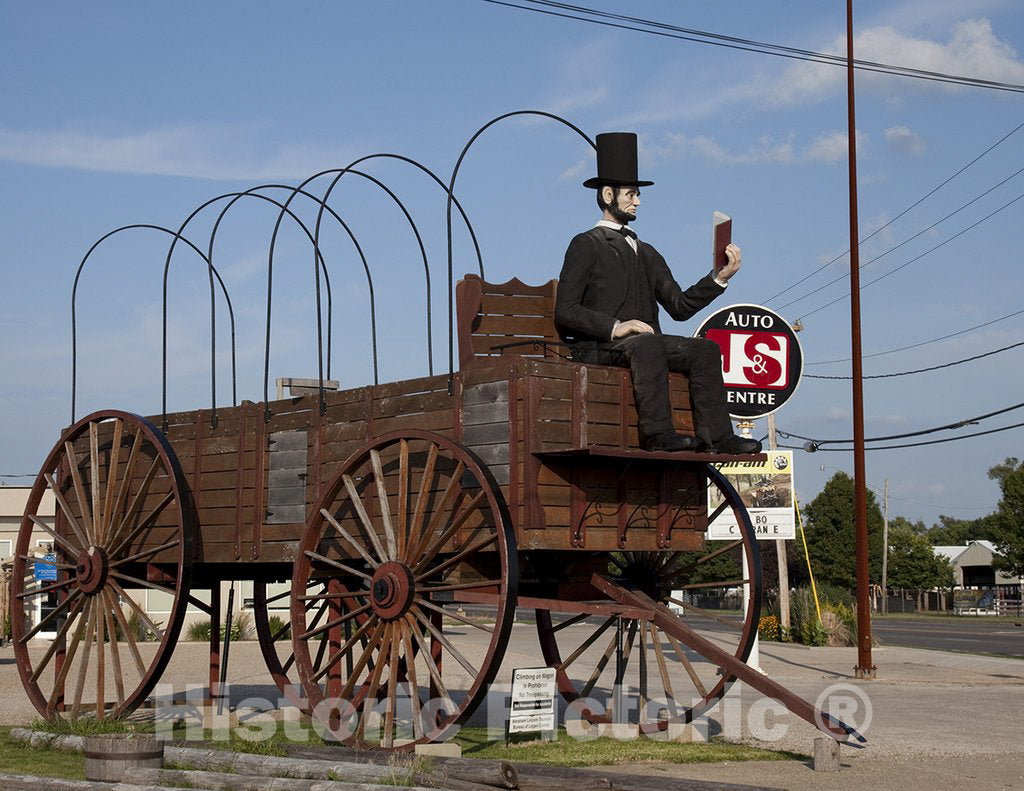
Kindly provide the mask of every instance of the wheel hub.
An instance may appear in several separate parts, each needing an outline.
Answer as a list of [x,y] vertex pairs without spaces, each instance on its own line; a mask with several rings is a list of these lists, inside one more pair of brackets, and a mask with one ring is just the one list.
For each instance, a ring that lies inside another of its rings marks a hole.
[[94,595],[102,589],[107,577],[109,568],[108,559],[102,547],[90,546],[79,554],[76,565],[76,579],[82,592],[88,595]]
[[411,570],[404,564],[392,560],[382,564],[375,573],[370,584],[372,606],[377,615],[384,620],[394,620],[405,614],[411,606],[415,591],[415,584]]

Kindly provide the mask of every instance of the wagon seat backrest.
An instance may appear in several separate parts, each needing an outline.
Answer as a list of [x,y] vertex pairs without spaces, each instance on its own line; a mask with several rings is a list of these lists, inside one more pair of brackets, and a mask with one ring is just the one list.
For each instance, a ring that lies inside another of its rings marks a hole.
[[548,359],[554,361],[565,360],[568,356],[568,349],[560,340],[553,318],[558,280],[553,279],[540,286],[529,286],[516,279],[499,284],[487,282],[475,275],[466,275],[456,286],[459,368],[463,369],[475,362],[486,361],[505,355]]

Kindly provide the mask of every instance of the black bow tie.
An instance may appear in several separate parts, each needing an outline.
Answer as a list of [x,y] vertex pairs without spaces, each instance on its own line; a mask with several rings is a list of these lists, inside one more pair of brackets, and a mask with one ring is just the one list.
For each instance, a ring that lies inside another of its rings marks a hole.
[[623,226],[615,230],[619,233],[628,238],[637,239],[637,234],[629,228],[624,225]]

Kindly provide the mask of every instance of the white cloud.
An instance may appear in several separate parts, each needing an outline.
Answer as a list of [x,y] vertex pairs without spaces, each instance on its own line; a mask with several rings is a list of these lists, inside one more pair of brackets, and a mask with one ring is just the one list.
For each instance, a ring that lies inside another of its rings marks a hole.
[[688,156],[693,156],[721,164],[788,164],[796,160],[791,139],[776,141],[764,135],[743,151],[730,151],[710,136],[669,132],[657,138],[640,137],[639,156],[643,170],[653,170],[659,163],[682,159]]
[[[812,142],[805,153],[806,158],[813,161],[831,162],[845,161],[848,156],[848,135],[846,131],[837,130],[820,135]],[[868,136],[864,132],[857,130],[857,143],[858,151],[862,152],[868,145]]]
[[[1024,63],[1012,45],[997,38],[988,19],[963,20],[954,26],[948,40],[944,42],[907,35],[890,26],[870,27],[857,31],[855,39],[855,56],[858,60],[873,61],[919,69],[997,81],[1024,83]],[[764,86],[760,92],[770,104],[797,104],[819,99],[845,85],[846,76],[844,68],[804,62],[791,65],[774,84]],[[905,85],[912,81],[888,75],[857,71],[858,86],[873,86],[883,83],[891,88],[896,80]],[[846,38],[844,33],[819,50],[834,55],[846,56]],[[954,86],[944,83],[913,80],[919,86],[940,86],[944,89],[959,90]]]
[[329,167],[340,167],[351,161],[352,155],[340,149],[328,150],[306,145],[281,145],[275,149],[261,150],[256,141],[262,137],[258,129],[237,125],[206,124],[161,128],[132,133],[103,133],[71,131],[25,131],[0,128],[0,159],[29,165],[131,174],[179,176],[231,180],[247,180],[281,178],[302,178]]
[[565,116],[597,104],[607,99],[609,94],[607,88],[603,86],[595,86],[583,89],[576,89],[565,92],[558,98],[554,99],[551,105],[553,114]]
[[[873,26],[889,26],[901,29],[945,28],[963,18],[965,4],[964,0],[901,0],[901,2],[884,3],[872,19]],[[970,0],[970,13],[977,15],[994,12],[1013,7],[1019,0]]]
[[825,418],[830,421],[849,420],[851,416],[849,409],[845,407],[841,407],[837,405],[833,405],[825,412]]
[[584,176],[588,168],[594,166],[587,160],[581,160],[564,170],[559,176],[557,180],[560,182],[567,181],[574,181],[579,179]]
[[566,116],[604,101],[609,97],[609,89],[594,78],[596,66],[603,62],[614,49],[614,37],[604,35],[588,41],[574,48],[559,51],[556,64],[553,65],[551,77],[547,84],[548,96],[542,105],[555,114]]
[[871,416],[867,419],[870,424],[875,426],[890,427],[903,426],[907,424],[907,416],[900,414],[889,414],[887,415],[881,415]]
[[789,163],[795,160],[791,142],[785,141],[777,143],[766,137],[759,138],[753,146],[744,151],[738,152],[729,152],[712,139],[705,136],[696,136],[691,141],[691,147],[705,158],[723,164]]
[[928,147],[927,141],[921,136],[904,125],[896,125],[885,130],[885,138],[889,148],[898,153],[917,156],[925,153]]
[[[780,140],[765,136],[759,138],[742,150],[731,150],[712,137],[705,135],[688,135],[684,133],[672,132],[653,138],[644,136],[640,137],[639,156],[642,170],[653,171],[660,163],[693,157],[724,165],[741,165],[764,164],[788,165],[811,161],[835,162],[845,160],[847,156],[847,137],[846,132],[838,130],[821,134],[804,147],[797,146],[792,135]],[[866,148],[869,138],[865,133],[858,131],[858,146],[861,151]]]

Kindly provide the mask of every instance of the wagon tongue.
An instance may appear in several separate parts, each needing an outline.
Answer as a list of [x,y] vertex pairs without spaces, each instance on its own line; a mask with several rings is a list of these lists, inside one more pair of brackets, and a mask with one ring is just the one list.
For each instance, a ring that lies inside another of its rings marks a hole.
[[851,736],[862,744],[867,740],[853,728],[809,703],[698,634],[677,617],[664,605],[658,603],[643,593],[631,591],[595,573],[590,583],[606,595],[624,605],[652,610],[654,614],[653,622],[664,632],[674,637],[709,660],[717,664],[727,673],[745,682],[761,693],[777,700],[789,710],[837,741],[846,742]]

